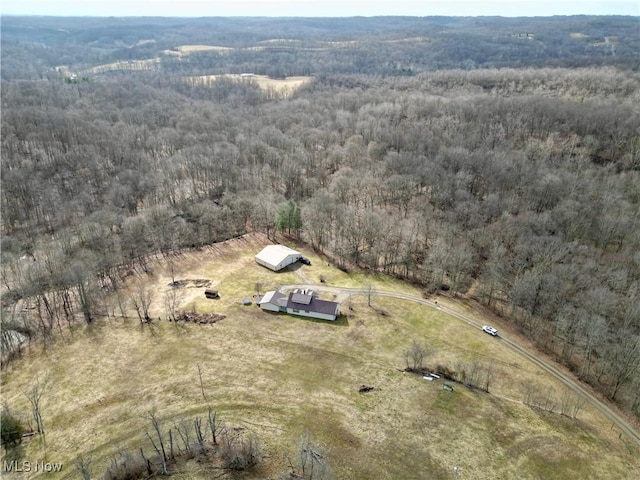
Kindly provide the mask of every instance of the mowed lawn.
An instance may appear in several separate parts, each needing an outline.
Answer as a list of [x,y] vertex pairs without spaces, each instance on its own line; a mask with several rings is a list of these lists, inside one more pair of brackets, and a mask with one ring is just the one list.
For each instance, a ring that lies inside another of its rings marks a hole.
[[[529,408],[522,403],[526,387],[533,384],[541,391],[555,391],[559,397],[564,388],[495,339],[436,309],[404,301],[374,296],[371,308],[365,296],[353,296],[343,310],[347,315],[332,323],[262,312],[256,305],[242,306],[242,299],[254,295],[258,283],[261,293],[284,284],[303,283],[303,279],[319,282],[320,274],[329,285],[369,287],[419,294],[418,290],[393,279],[341,272],[310,251],[303,251],[313,264],[277,274],[257,265],[252,257],[268,242],[261,236],[249,236],[200,251],[185,253],[174,259],[175,280],[208,280],[222,298],[208,301],[193,281],[175,290],[182,308],[200,313],[220,313],[227,317],[213,325],[175,324],[166,321],[165,296],[172,291],[170,270],[159,260],[152,273],[129,281],[125,298],[142,283],[153,292],[152,316],[163,319],[141,326],[131,308],[127,319],[112,317],[67,332],[45,351],[32,351],[2,374],[2,398],[13,409],[30,418],[26,392],[37,376],[50,378],[41,404],[46,430],[46,451],[37,439],[26,445],[25,459],[65,463],[62,474],[46,474],[51,478],[81,478],[72,463],[78,454],[91,457],[93,478],[98,478],[117,451],[142,447],[150,454],[152,449],[143,431],[152,430],[146,417],[154,409],[167,429],[181,419],[204,415],[211,405],[227,425],[244,428],[260,440],[264,461],[257,471],[241,478],[276,479],[287,470],[288,457],[293,457],[297,439],[305,428],[324,447],[336,479],[404,479],[453,478],[456,465],[464,478],[488,479],[609,478],[640,478],[639,451],[618,438],[618,433],[601,416],[585,405],[575,420]],[[442,381],[429,382],[405,372],[403,354],[413,339],[433,346],[438,350],[426,363],[454,368],[457,362],[476,360],[494,365],[495,374],[489,395],[456,385],[454,393],[442,390]],[[174,478],[212,478],[213,473],[195,462],[184,465]],[[357,392],[362,384],[375,387],[370,393]],[[197,367],[201,370],[206,399],[202,394]],[[34,474],[18,474],[16,478],[30,478]]]

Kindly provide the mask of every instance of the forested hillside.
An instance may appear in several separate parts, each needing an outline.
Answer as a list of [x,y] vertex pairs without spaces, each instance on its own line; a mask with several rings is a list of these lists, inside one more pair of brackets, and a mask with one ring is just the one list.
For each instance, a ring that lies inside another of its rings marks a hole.
[[[425,293],[471,296],[513,321],[525,334],[627,410],[640,415],[640,95],[638,18],[576,17],[545,19],[191,19],[59,19],[2,17],[2,241],[3,327],[44,339],[69,321],[92,322],[104,314],[103,291],[114,291],[134,268],[145,269],[148,255],[199,247],[251,231],[282,231],[302,239],[346,269],[360,267],[402,277],[424,286]],[[245,73],[282,77],[309,76],[311,80],[291,94],[260,88],[252,77],[219,77],[207,84],[190,83],[186,77]],[[179,50],[184,45],[206,45],[211,49]]]

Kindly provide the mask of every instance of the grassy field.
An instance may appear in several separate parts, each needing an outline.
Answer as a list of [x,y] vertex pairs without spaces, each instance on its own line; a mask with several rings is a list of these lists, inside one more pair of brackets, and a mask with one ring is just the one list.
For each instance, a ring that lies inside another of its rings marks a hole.
[[[2,377],[2,399],[28,419],[29,409],[25,394],[36,377],[50,376],[42,403],[47,445],[45,449],[37,438],[26,446],[25,459],[64,463],[64,471],[50,478],[81,478],[72,465],[77,454],[91,455],[93,477],[98,478],[112,456],[122,449],[151,448],[144,436],[148,412],[155,409],[167,428],[180,418],[205,414],[210,404],[229,425],[244,427],[260,439],[265,460],[256,473],[236,478],[276,479],[287,470],[287,457],[294,454],[296,439],[306,427],[325,448],[337,479],[400,479],[453,478],[453,468],[458,465],[465,479],[640,478],[639,451],[625,445],[601,416],[586,406],[575,419],[529,408],[522,403],[525,387],[534,384],[538,390],[562,392],[561,386],[493,338],[433,308],[388,298],[374,298],[370,308],[364,296],[352,296],[346,316],[334,323],[261,312],[255,305],[243,306],[241,300],[256,293],[257,282],[262,292],[288,283],[317,282],[322,275],[328,285],[357,286],[419,294],[416,288],[390,278],[346,273],[328,266],[325,259],[303,249],[313,265],[276,274],[256,264],[253,257],[267,241],[261,236],[249,236],[195,252],[184,253],[174,261],[176,280],[190,281],[177,290],[181,307],[188,311],[220,313],[227,317],[214,325],[175,324],[162,320],[142,326],[130,310],[127,318],[110,318],[69,331],[45,351],[32,351],[5,371]],[[442,390],[442,381],[429,382],[401,371],[404,367],[403,352],[414,338],[437,347],[437,354],[426,363],[453,366],[458,362],[476,359],[494,365],[495,376],[488,395],[456,384],[454,393]],[[140,280],[154,292],[151,316],[165,318],[164,298],[172,289],[168,266],[158,261],[152,275],[132,280],[128,288],[133,291]],[[173,476],[180,479],[212,478],[212,473],[193,461]],[[220,300],[207,300],[194,280],[206,280],[221,293]],[[201,368],[206,400],[202,394],[198,378],[198,364]],[[357,392],[362,383],[376,388],[369,393]],[[34,474],[19,474],[15,478],[30,478]]]
[[195,84],[210,85],[218,79],[225,78],[241,81],[255,81],[259,88],[266,91],[272,90],[281,95],[287,96],[292,94],[299,88],[312,80],[312,77],[299,76],[289,77],[282,79],[274,79],[264,75],[253,75],[247,78],[240,77],[239,75],[204,75],[206,76],[188,77],[188,81]]
[[150,59],[123,61],[96,66],[86,70],[82,70],[80,73],[84,75],[89,74],[93,75],[110,71],[127,70],[155,70],[160,62],[160,58],[154,58]]
[[[294,76],[281,79],[276,79],[263,75],[254,75],[246,78],[239,75],[224,74],[220,75],[210,75],[186,77],[186,81],[200,85],[210,85],[218,79],[225,78],[241,81],[254,81],[259,88],[267,92],[274,92],[280,96],[289,96],[302,86],[311,81],[313,77],[305,76]],[[157,70],[163,58],[160,56],[155,58],[123,61],[99,65],[77,72],[82,75],[95,75],[107,72],[125,70]],[[175,49],[162,51],[162,55],[179,57],[202,52],[216,52],[222,54],[226,54],[234,50],[234,48],[209,45],[184,45],[175,47]],[[62,72],[69,72],[69,66],[60,66],[56,68]],[[264,50],[264,46],[247,47],[248,50]],[[280,40],[272,40],[276,43]]]
[[206,51],[215,51],[222,52],[226,53],[232,50],[232,48],[219,46],[203,45],[182,45],[184,46],[179,46],[175,49],[183,54],[187,54]]

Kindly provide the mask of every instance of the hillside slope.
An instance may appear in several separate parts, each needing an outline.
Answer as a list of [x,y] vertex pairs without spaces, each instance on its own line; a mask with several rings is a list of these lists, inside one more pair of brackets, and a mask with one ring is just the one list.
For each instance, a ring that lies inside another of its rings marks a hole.
[[[541,478],[575,476],[587,478],[627,478],[631,471],[640,473],[636,447],[623,441],[600,413],[585,404],[575,419],[559,414],[564,387],[539,368],[500,342],[436,308],[374,295],[370,308],[365,294],[342,299],[342,308],[346,315],[337,322],[318,322],[260,311],[255,305],[243,306],[239,300],[254,293],[257,281],[266,289],[301,280],[296,269],[277,274],[258,266],[252,258],[266,239],[252,236],[174,258],[174,273],[179,280],[209,280],[221,293],[220,301],[205,300],[202,288],[188,282],[178,289],[180,310],[199,313],[214,312],[227,316],[213,325],[177,324],[161,320],[141,325],[129,307],[127,320],[117,315],[87,327],[77,327],[56,336],[56,342],[43,351],[35,348],[3,374],[3,398],[27,419],[29,415],[24,394],[37,376],[48,372],[49,381],[42,405],[47,434],[46,459],[65,464],[64,472],[55,478],[75,478],[73,462],[78,454],[91,457],[94,477],[101,473],[120,449],[152,449],[144,434],[149,410],[155,409],[165,429],[174,428],[180,420],[206,414],[207,406],[212,406],[229,426],[240,427],[260,439],[264,461],[257,471],[241,478],[276,478],[287,470],[287,458],[294,454],[296,440],[306,427],[323,447],[337,479],[453,478],[453,466],[458,466],[467,478]],[[437,348],[437,353],[425,362],[456,370],[462,362],[476,361],[493,367],[493,377],[488,394],[454,383],[454,393],[442,390],[442,381],[426,382],[419,376],[404,373],[404,353],[414,339]],[[420,294],[414,287],[383,277],[344,273],[329,266],[311,252],[306,252],[314,265],[302,267],[305,277],[318,281],[321,275],[327,284]],[[166,317],[163,298],[172,291],[167,263],[153,263],[153,275],[139,275],[129,280],[126,295],[132,295],[141,286],[153,292],[152,317]],[[531,387],[557,405],[554,412],[524,405],[525,394]],[[208,478],[207,465],[188,462],[175,471],[175,478]],[[45,454],[38,436],[26,444],[26,459],[39,459]],[[370,393],[357,392],[362,384],[375,387]],[[201,367],[205,399],[202,394],[197,366]]]

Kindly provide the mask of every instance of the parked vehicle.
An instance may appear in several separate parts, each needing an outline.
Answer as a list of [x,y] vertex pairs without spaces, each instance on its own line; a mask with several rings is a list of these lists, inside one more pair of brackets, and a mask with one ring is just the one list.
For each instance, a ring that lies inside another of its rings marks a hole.
[[220,298],[219,294],[217,290],[207,289],[205,291],[205,297],[209,299],[218,299]]
[[493,336],[497,336],[498,335],[498,331],[493,327],[484,325],[482,328],[483,331]]

